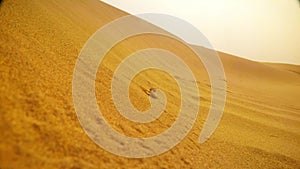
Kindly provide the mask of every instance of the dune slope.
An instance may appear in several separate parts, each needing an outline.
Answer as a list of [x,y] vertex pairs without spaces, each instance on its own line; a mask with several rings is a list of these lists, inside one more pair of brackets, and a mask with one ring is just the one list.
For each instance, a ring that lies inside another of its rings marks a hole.
[[[76,1],[66,0],[52,1],[26,0],[18,1],[4,0],[0,7],[0,129],[0,168],[300,168],[300,106],[299,102],[300,94],[300,66],[253,62],[245,59],[219,52],[225,71],[227,79],[227,100],[224,115],[219,126],[213,136],[203,144],[198,144],[198,137],[206,117],[210,103],[210,86],[207,75],[201,63],[193,65],[193,57],[189,57],[189,52],[182,44],[174,42],[168,38],[151,35],[139,36],[128,39],[114,47],[108,54],[104,63],[104,68],[98,71],[96,81],[96,93],[98,104],[103,109],[103,113],[112,126],[118,131],[130,136],[142,137],[155,135],[167,129],[177,117],[178,100],[174,99],[169,103],[165,113],[156,121],[144,125],[136,124],[125,119],[115,110],[110,99],[110,83],[112,74],[117,64],[122,58],[136,50],[151,47],[159,47],[171,50],[190,62],[191,68],[198,73],[199,87],[202,99],[199,116],[192,130],[183,141],[171,150],[158,156],[142,159],[130,159],[114,155],[97,146],[86,134],[80,125],[75,112],[72,97],[72,77],[75,63],[81,49],[90,36],[103,25],[117,18],[128,14],[96,0]],[[169,77],[161,72],[145,72],[135,78],[130,88],[130,95],[134,106],[143,111],[149,107],[147,96],[140,88],[160,87],[175,98],[179,97],[176,86]]]

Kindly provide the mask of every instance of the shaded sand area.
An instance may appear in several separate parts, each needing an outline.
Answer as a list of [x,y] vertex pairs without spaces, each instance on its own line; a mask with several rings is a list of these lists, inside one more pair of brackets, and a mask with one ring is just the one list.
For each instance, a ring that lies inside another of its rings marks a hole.
[[113,72],[124,57],[137,50],[150,47],[164,48],[175,53],[185,60],[196,74],[201,95],[199,115],[191,131],[183,141],[169,151],[158,156],[141,159],[130,159],[114,155],[97,146],[85,133],[77,119],[72,99],[72,77],[75,64],[80,51],[87,39],[100,27],[111,21],[127,14],[117,9],[95,0],[79,1],[64,0],[54,1],[27,0],[22,1],[4,0],[0,8],[0,146],[0,168],[74,168],[188,168],[300,168],[300,66],[254,62],[223,53],[219,53],[224,66],[227,79],[227,100],[223,117],[213,136],[206,143],[198,144],[198,138],[209,109],[211,89],[207,74],[202,64],[195,61],[192,53],[183,44],[166,37],[151,35],[136,36],[125,40],[115,46],[106,56],[101,68],[97,71],[96,86],[96,95],[98,104],[106,119],[114,129],[129,136],[136,137],[147,137],[157,135],[171,126],[177,116],[179,98],[180,94],[177,86],[173,79],[162,71],[148,70],[141,73],[136,76],[130,86],[130,99],[137,109],[146,110],[150,106],[148,96],[143,89],[159,88],[165,91],[169,100],[165,112],[159,119],[147,124],[137,124],[126,119],[119,114],[115,108],[111,99],[110,84]]

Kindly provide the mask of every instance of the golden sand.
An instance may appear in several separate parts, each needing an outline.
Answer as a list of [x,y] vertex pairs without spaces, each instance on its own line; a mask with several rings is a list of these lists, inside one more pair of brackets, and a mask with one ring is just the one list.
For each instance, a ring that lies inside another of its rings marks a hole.
[[[72,79],[74,66],[80,51],[84,44],[93,33],[102,26],[117,18],[128,14],[96,0],[78,1],[65,0],[53,1],[27,0],[22,1],[4,0],[0,8],[0,121],[0,168],[106,168],[300,168],[300,66],[254,62],[223,53],[219,53],[224,66],[227,79],[227,98],[224,115],[216,131],[208,141],[202,144],[198,144],[198,138],[209,109],[210,101],[210,86],[207,74],[201,63],[193,65],[194,59],[184,45],[166,38],[153,35],[147,35],[130,38],[117,45],[107,54],[103,69],[99,69],[96,80],[96,94],[98,103],[105,117],[114,129],[131,137],[146,137],[153,136],[167,129],[176,120],[179,99],[169,101],[165,113],[157,120],[147,124],[137,124],[126,119],[120,115],[114,107],[110,94],[110,85],[113,72],[121,59],[134,51],[149,47],[157,47],[167,49],[177,54],[188,63],[196,74],[199,81],[199,90],[201,94],[200,113],[192,130],[182,142],[169,151],[158,156],[141,159],[130,159],[114,155],[97,146],[86,134],[79,123],[74,108],[72,97]],[[133,104],[140,110],[146,110],[150,106],[148,97],[142,89],[160,88],[178,98],[179,94],[178,88],[172,78],[160,71],[150,70],[142,73],[135,77],[130,89],[130,98]]]

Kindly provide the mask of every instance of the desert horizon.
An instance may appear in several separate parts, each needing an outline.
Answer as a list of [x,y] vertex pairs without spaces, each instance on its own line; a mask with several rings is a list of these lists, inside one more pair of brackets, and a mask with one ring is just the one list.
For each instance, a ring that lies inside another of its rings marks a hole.
[[[152,157],[144,158],[128,158],[116,155],[97,145],[87,134],[79,120],[74,107],[74,101],[72,88],[74,71],[78,57],[89,38],[100,28],[112,21],[129,14],[103,2],[97,0],[75,1],[68,0],[52,1],[23,1],[3,0],[0,7],[0,81],[0,129],[1,133],[0,144],[0,168],[83,168],[221,168],[300,168],[300,65],[252,61],[223,52],[217,51],[224,68],[226,87],[226,100],[223,115],[217,128],[210,138],[200,145],[198,139],[210,110],[212,95],[211,82],[204,65],[186,45],[169,37],[152,34],[137,35],[123,40],[115,45],[104,57],[95,76],[95,95],[97,104],[108,124],[116,131],[126,136],[139,138],[152,137],[168,130],[177,119],[181,100],[180,87],[174,78],[165,72],[156,69],[144,70],[135,76],[129,85],[129,97],[132,104],[138,111],[147,111],[151,106],[149,99],[151,89],[159,89],[163,91],[167,99],[166,107],[159,118],[149,123],[138,123],[129,120],[118,112],[111,94],[114,71],[118,71],[118,65],[128,56],[139,50],[150,48],[159,48],[167,50],[175,54],[186,63],[194,74],[201,101],[191,99],[190,103],[199,103],[199,111],[192,128],[180,143],[168,151]],[[194,46],[205,55],[209,56],[211,50],[198,46]],[[84,79],[92,79],[85,69],[78,71]],[[154,26],[145,22],[141,22],[140,28]],[[99,42],[101,48],[106,47],[108,39]],[[133,71],[134,67],[129,65],[128,69]],[[177,62],[170,60],[171,65]],[[194,96],[189,89],[188,94]],[[157,64],[163,65],[159,60]],[[186,80],[181,76],[177,78]]]

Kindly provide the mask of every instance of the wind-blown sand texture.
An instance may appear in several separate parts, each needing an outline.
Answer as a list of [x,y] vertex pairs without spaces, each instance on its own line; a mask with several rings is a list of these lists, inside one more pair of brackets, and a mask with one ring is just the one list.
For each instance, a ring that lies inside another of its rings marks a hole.
[[165,37],[150,35],[136,36],[125,40],[113,48],[107,55],[103,63],[103,69],[99,69],[96,80],[96,94],[98,103],[105,117],[116,130],[129,136],[136,137],[154,136],[170,127],[177,115],[179,91],[173,79],[161,71],[146,71],[136,76],[130,88],[130,94],[132,102],[139,110],[146,110],[150,106],[147,95],[143,89],[162,88],[169,96],[175,98],[168,103],[165,113],[157,120],[145,125],[133,123],[120,115],[115,109],[111,100],[110,85],[112,75],[114,70],[122,58],[139,49],[150,47],[159,47],[170,50],[183,58],[197,74],[199,89],[201,95],[200,112],[192,130],[182,142],[168,152],[154,157],[142,159],[130,159],[114,155],[97,146],[85,133],[79,123],[74,109],[72,97],[72,76],[76,60],[83,45],[94,32],[102,26],[111,21],[128,14],[96,0],[77,1],[65,0],[50,1],[30,0],[3,0],[0,9],[0,131],[0,169],[13,168],[119,168],[300,168],[300,66],[280,64],[262,63],[251,61],[220,52],[219,54],[223,63],[227,79],[227,100],[224,114],[219,126],[212,137],[206,143],[198,144],[198,138],[209,109],[210,101],[210,86],[207,74],[201,63],[195,64],[192,55],[182,44]]

